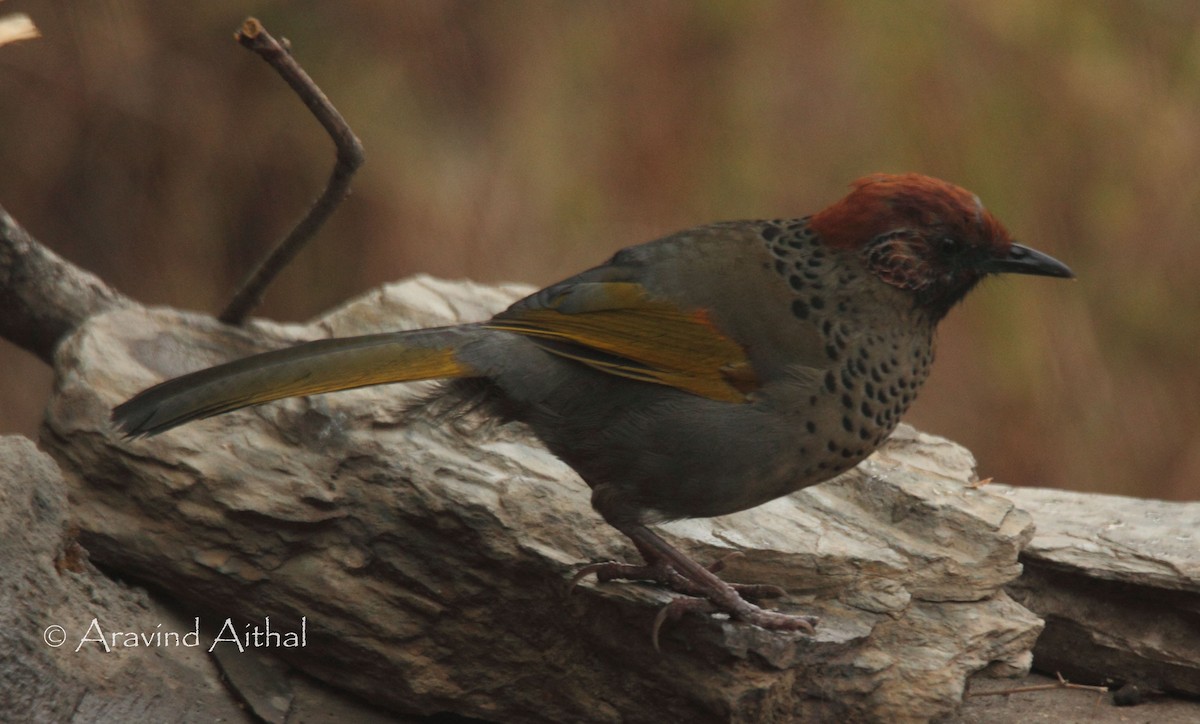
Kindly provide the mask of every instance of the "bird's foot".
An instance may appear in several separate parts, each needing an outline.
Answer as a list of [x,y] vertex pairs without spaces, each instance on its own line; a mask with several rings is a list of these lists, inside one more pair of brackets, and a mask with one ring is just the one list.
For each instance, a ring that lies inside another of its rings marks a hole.
[[[580,580],[594,573],[600,583],[619,580],[656,582],[678,593],[704,599],[708,594],[708,589],[683,576],[665,561],[659,559],[654,562],[640,565],[612,562],[594,563],[581,568],[571,578],[568,590],[573,590]],[[754,600],[781,598],[786,592],[781,587],[768,584],[746,584],[728,583],[730,587],[743,598]],[[744,555],[739,551],[734,551],[719,559],[705,568],[714,575],[724,569],[729,560]],[[670,619],[676,620],[678,615]]]
[[677,620],[689,611],[703,614],[724,613],[733,619],[774,631],[800,631],[811,635],[819,619],[812,616],[787,614],[763,609],[745,599],[779,597],[785,593],[779,586],[729,584],[716,575],[732,556],[726,556],[708,567],[700,565],[672,546],[643,524],[615,524],[634,544],[647,562],[641,566],[615,563],[600,563],[586,566],[576,573],[571,582],[572,587],[584,576],[594,573],[600,581],[627,579],[657,581],[689,597],[672,600],[658,614],[653,624],[652,641],[655,649],[659,650],[659,632],[664,622]]
[[787,614],[766,610],[748,601],[782,597],[786,592],[778,586],[766,584],[733,584],[716,579],[715,574],[725,568],[727,561],[742,553],[734,552],[703,568],[713,578],[702,583],[686,577],[661,558],[652,558],[652,562],[640,565],[612,562],[595,563],[583,567],[574,574],[569,585],[571,590],[586,576],[595,574],[598,581],[630,580],[655,582],[686,596],[673,599],[660,610],[653,623],[652,642],[656,651],[660,651],[659,634],[664,623],[677,621],[688,612],[700,614],[725,613],[734,619],[770,630],[813,632],[818,619],[812,616]]

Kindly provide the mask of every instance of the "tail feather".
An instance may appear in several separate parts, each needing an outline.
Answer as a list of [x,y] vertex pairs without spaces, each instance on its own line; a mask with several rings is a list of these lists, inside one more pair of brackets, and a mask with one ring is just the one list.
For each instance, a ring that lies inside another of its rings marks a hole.
[[458,358],[457,349],[467,337],[462,333],[470,328],[451,327],[316,341],[256,355],[175,378],[149,388],[114,409],[111,419],[130,437],[154,435],[190,421],[273,400],[395,382],[474,376],[475,372]]

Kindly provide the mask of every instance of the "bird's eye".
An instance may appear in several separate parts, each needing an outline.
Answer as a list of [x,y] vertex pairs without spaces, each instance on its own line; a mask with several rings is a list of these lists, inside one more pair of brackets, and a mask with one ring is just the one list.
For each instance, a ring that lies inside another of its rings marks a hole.
[[947,236],[941,238],[939,242],[940,250],[944,253],[949,254],[956,253],[962,249],[962,242],[956,237]]

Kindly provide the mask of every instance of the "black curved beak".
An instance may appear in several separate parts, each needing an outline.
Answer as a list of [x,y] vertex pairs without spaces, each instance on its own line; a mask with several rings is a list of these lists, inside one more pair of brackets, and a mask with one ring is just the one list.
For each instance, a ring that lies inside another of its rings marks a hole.
[[1075,276],[1071,269],[1061,262],[1048,255],[1036,250],[1014,242],[1010,248],[1007,256],[985,260],[979,265],[979,269],[987,273],[1010,273],[1046,276],[1064,278],[1074,278]]

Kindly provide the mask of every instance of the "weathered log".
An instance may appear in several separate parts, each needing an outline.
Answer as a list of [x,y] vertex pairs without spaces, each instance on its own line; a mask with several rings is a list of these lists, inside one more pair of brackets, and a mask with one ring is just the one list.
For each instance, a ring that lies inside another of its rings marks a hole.
[[1118,686],[1130,684],[1149,690],[1200,696],[1200,502],[1172,502],[1034,488],[997,488],[1034,516],[1039,530],[1022,557],[1026,572],[1007,589],[1021,602],[1046,619],[1046,630],[1034,650],[1040,670],[1059,672],[1076,681]]

